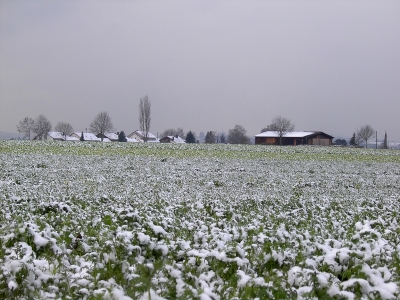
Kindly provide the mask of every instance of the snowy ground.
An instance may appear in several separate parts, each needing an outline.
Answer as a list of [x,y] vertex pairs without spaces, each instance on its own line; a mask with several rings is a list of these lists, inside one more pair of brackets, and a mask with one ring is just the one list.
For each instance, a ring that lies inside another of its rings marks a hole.
[[256,299],[398,299],[400,295],[400,151],[319,147],[272,147],[217,145],[131,145],[124,143],[92,144],[87,142],[61,143],[1,141],[0,149],[0,298],[39,299]]

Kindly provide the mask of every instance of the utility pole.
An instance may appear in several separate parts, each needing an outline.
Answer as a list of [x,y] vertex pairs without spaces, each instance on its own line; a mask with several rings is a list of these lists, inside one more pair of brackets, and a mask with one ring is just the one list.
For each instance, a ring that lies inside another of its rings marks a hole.
[[377,130],[376,132],[376,150],[377,148]]

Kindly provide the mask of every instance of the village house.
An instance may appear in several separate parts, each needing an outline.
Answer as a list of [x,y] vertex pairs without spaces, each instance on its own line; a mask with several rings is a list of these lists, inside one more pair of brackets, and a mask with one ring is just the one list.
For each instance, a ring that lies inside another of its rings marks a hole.
[[[106,138],[113,142],[118,142],[119,140],[119,132],[114,133],[114,132],[110,133],[106,133],[102,134],[100,133],[96,135],[98,138],[102,138],[104,139]],[[126,136],[127,142],[138,142],[138,140],[134,138],[130,138]]]
[[[332,141],[333,137],[323,132],[319,131],[301,131],[297,132],[291,132],[286,134],[282,139],[282,145],[315,145],[328,146],[332,145]],[[255,145],[280,145],[280,139],[278,135],[275,131],[266,131],[259,134],[255,135]]]
[[186,141],[182,138],[177,135],[175,136],[166,136],[160,139],[160,143],[186,143]]
[[80,140],[76,138],[68,135],[63,135],[63,133],[61,132],[48,132],[47,140],[58,141],[78,141]]
[[[98,138],[97,136],[92,133],[87,133],[83,132],[83,135],[84,141],[90,141],[101,142],[101,138]],[[80,140],[82,132],[74,132],[69,136],[77,138],[79,140]],[[108,138],[104,138],[103,141],[104,142],[111,142]]]
[[[145,132],[143,131],[136,130],[127,136],[127,138],[133,138],[140,142],[144,142],[145,138]],[[147,142],[153,142],[158,143],[160,142],[158,138],[149,132],[148,133],[147,138]]]
[[100,133],[95,136],[101,139],[102,137],[103,139],[107,138],[111,141],[114,142],[118,142],[118,133],[103,133],[105,134]]

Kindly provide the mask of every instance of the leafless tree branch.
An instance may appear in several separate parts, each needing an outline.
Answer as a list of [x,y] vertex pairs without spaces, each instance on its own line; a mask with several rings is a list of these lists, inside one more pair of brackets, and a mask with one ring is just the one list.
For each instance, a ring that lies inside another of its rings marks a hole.
[[151,116],[151,103],[148,99],[147,95],[140,99],[139,112],[139,116],[140,130],[145,133],[144,134],[144,142],[147,142],[149,130],[150,130]]

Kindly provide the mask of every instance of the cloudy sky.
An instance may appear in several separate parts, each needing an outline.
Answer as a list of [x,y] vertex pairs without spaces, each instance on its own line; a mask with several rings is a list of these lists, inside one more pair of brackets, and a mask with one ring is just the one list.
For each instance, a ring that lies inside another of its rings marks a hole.
[[147,94],[152,105],[151,131],[155,134],[169,128],[183,127],[184,131],[226,131],[238,123],[246,128],[249,135],[255,135],[276,116],[280,115],[291,119],[297,130],[320,130],[337,137],[350,137],[358,127],[369,124],[378,131],[378,138],[382,138],[386,129],[390,140],[400,140],[400,1],[37,1],[1,0],[0,6],[0,131],[15,132],[19,120],[44,114],[55,124],[60,121],[69,122],[76,131],[84,131],[99,111],[108,111],[116,129],[129,133],[139,128],[138,107],[140,98]]

